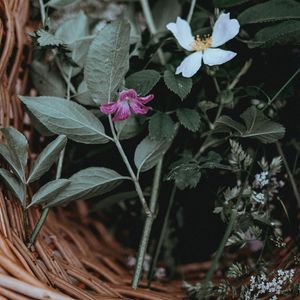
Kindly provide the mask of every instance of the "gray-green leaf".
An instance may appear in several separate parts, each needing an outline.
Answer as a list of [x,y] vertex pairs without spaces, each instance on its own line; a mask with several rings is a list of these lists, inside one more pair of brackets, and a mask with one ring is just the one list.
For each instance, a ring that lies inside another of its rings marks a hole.
[[53,199],[68,186],[71,182],[70,180],[66,179],[57,179],[47,183],[43,186],[33,195],[32,200],[32,201],[28,207],[38,204],[47,202],[52,200]]
[[139,95],[143,95],[143,96],[149,93],[158,82],[160,78],[160,73],[154,70],[143,70],[132,74],[128,77],[126,79],[126,87],[135,89],[138,93]]
[[0,176],[1,176],[8,187],[20,201],[22,205],[25,205],[26,195],[26,190],[25,185],[20,182],[12,173],[2,168],[0,168]]
[[27,181],[27,183],[30,183],[35,181],[39,179],[44,173],[48,171],[53,164],[57,159],[60,153],[64,148],[66,145],[67,141],[67,137],[63,135],[60,135],[45,148],[40,154],[36,160],[33,165]]
[[180,122],[184,127],[193,132],[195,132],[199,129],[201,121],[200,116],[198,112],[192,109],[184,108],[179,108],[181,109],[177,109],[176,112],[178,118]]
[[140,132],[142,128],[137,119],[135,116],[133,116],[128,119],[116,122],[115,123],[115,127],[117,131],[118,135],[118,137],[120,140],[124,140],[129,139],[135,136]]
[[69,202],[80,199],[88,199],[103,194],[112,190],[118,186],[123,180],[128,178],[122,176],[113,170],[101,167],[91,167],[80,171],[71,176],[69,179],[72,182],[67,187],[49,202],[48,201],[47,207],[51,207],[69,203]]
[[172,139],[174,132],[175,128],[175,124],[169,115],[161,112],[157,112],[150,118],[149,125],[149,133],[150,137],[157,140],[166,139]]
[[85,80],[93,98],[96,104],[100,104],[111,99],[120,87],[123,81],[129,67],[129,50],[130,28],[129,24],[124,20],[120,19],[105,26],[90,45],[85,64],[84,73]]
[[172,144],[172,139],[168,139],[156,140],[152,139],[148,136],[142,140],[137,147],[135,151],[134,157],[134,161],[136,166],[138,170],[138,173],[147,171],[154,167],[158,162],[164,155]]
[[52,97],[29,97],[19,96],[21,100],[25,105],[38,120],[53,133],[66,135],[68,138],[77,142],[89,144],[102,144],[108,142],[109,138],[105,133],[102,123],[89,111],[80,105],[74,102],[60,98]]
[[50,6],[56,8],[61,8],[68,5],[72,4],[76,2],[78,2],[78,0],[50,0],[47,4],[47,6]]
[[243,11],[238,17],[239,22],[242,24],[247,24],[256,23],[277,21],[293,19],[300,19],[300,3],[296,1],[292,0],[272,0],[264,3],[258,4],[251,7]]
[[192,88],[192,79],[183,77],[180,75],[175,75],[175,73],[168,70],[167,69],[164,73],[164,81],[167,87],[176,94],[183,100],[190,92]]

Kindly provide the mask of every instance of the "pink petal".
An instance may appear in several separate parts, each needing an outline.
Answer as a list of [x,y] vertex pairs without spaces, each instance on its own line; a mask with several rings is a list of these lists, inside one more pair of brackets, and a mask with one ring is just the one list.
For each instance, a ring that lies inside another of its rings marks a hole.
[[137,100],[133,100],[130,102],[130,106],[133,112],[137,114],[141,114],[142,115],[148,113],[148,111],[152,109],[153,108],[145,106]]
[[140,103],[145,104],[149,102],[154,99],[154,95],[152,94],[150,94],[144,97],[139,97],[137,98]]
[[130,90],[126,90],[119,93],[119,99],[117,100],[123,101],[127,98],[132,99],[136,99],[137,97],[137,92],[133,89],[128,89]]
[[111,102],[113,103],[102,104],[100,107],[100,111],[105,114],[110,114],[114,113],[117,109],[118,107],[118,103],[116,102]]
[[112,120],[115,121],[125,120],[131,116],[131,113],[130,108],[127,102],[122,102],[118,101],[119,105],[115,115]]

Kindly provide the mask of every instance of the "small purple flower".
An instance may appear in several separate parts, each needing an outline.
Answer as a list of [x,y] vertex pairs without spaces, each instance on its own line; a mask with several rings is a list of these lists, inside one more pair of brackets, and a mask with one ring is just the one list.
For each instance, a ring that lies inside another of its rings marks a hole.
[[103,103],[100,107],[101,112],[108,115],[115,113],[115,114],[112,120],[115,121],[125,120],[131,116],[131,113],[134,113],[138,115],[143,115],[153,108],[143,105],[154,99],[154,95],[151,94],[144,97],[139,97],[134,89],[128,89],[119,93],[118,101],[104,104]]

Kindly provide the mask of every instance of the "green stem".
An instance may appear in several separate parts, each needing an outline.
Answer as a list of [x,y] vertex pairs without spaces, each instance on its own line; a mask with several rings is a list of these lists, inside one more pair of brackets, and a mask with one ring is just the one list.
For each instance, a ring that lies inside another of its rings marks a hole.
[[174,203],[176,191],[176,185],[174,185],[171,194],[166,213],[164,219],[160,235],[156,249],[152,260],[150,269],[148,275],[148,286],[150,287],[156,265],[157,265],[158,258],[161,251],[167,228],[170,215]]
[[190,23],[192,19],[193,13],[195,8],[196,2],[196,0],[191,0],[191,4],[189,12],[187,18],[187,22]]
[[229,222],[226,229],[225,233],[217,251],[214,257],[209,270],[205,278],[204,285],[204,291],[208,286],[209,282],[210,282],[215,271],[217,267],[221,256],[225,247],[227,241],[232,231],[234,225],[237,218],[237,211],[234,209],[232,209]]
[[240,71],[234,79],[229,85],[227,89],[230,90],[232,90],[237,84],[240,80],[241,77],[247,73],[250,68],[252,64],[253,59],[249,59],[251,60],[246,61],[244,65]]
[[131,178],[135,186],[136,191],[139,197],[141,203],[147,216],[152,216],[151,210],[149,208],[146,201],[139,183],[138,179],[135,174],[131,166],[120,142],[117,136],[112,120],[111,116],[109,116],[109,122],[111,130],[113,136],[113,140],[125,164],[127,168]]
[[[29,241],[29,247],[30,247],[35,243],[36,239],[42,228],[46,220],[49,213],[49,208],[44,208],[38,221],[34,228],[30,238]],[[63,161],[64,159],[65,147],[61,152],[59,157],[56,174],[56,179],[59,179],[61,176]]]
[[[143,11],[147,24],[148,27],[150,32],[153,36],[157,33],[157,29],[154,22],[149,4],[148,0],[140,0],[140,1]],[[157,52],[162,65],[165,65],[166,63],[166,62],[162,49],[159,48]],[[154,40],[157,44],[158,40],[156,37],[155,38],[154,36]]]
[[43,27],[45,24],[46,15],[45,12],[45,7],[43,1],[44,0],[39,0],[39,3],[41,16]]
[[283,160],[284,165],[286,169],[288,176],[290,180],[295,197],[297,201],[298,206],[300,209],[300,197],[298,191],[297,185],[295,181],[294,177],[291,171],[289,166],[282,148],[280,143],[277,140],[276,144],[278,151]]
[[132,288],[137,289],[139,281],[143,270],[143,266],[144,260],[148,245],[154,217],[159,191],[160,182],[162,170],[163,159],[161,158],[158,163],[155,172],[150,203],[150,208],[151,214],[147,216],[144,227],[142,237],[140,242],[134,276],[132,280]]

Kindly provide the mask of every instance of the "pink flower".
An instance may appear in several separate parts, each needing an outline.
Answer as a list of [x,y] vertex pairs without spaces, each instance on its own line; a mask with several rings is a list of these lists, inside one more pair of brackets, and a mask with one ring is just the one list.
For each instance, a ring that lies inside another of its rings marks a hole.
[[142,115],[148,113],[152,108],[144,105],[153,99],[154,95],[151,94],[147,96],[143,97],[138,96],[136,90],[131,89],[120,92],[119,94],[118,101],[104,104],[103,103],[100,107],[101,112],[108,115],[115,113],[115,114],[112,120],[114,121],[118,121],[126,119],[130,117],[132,112],[138,115]]

